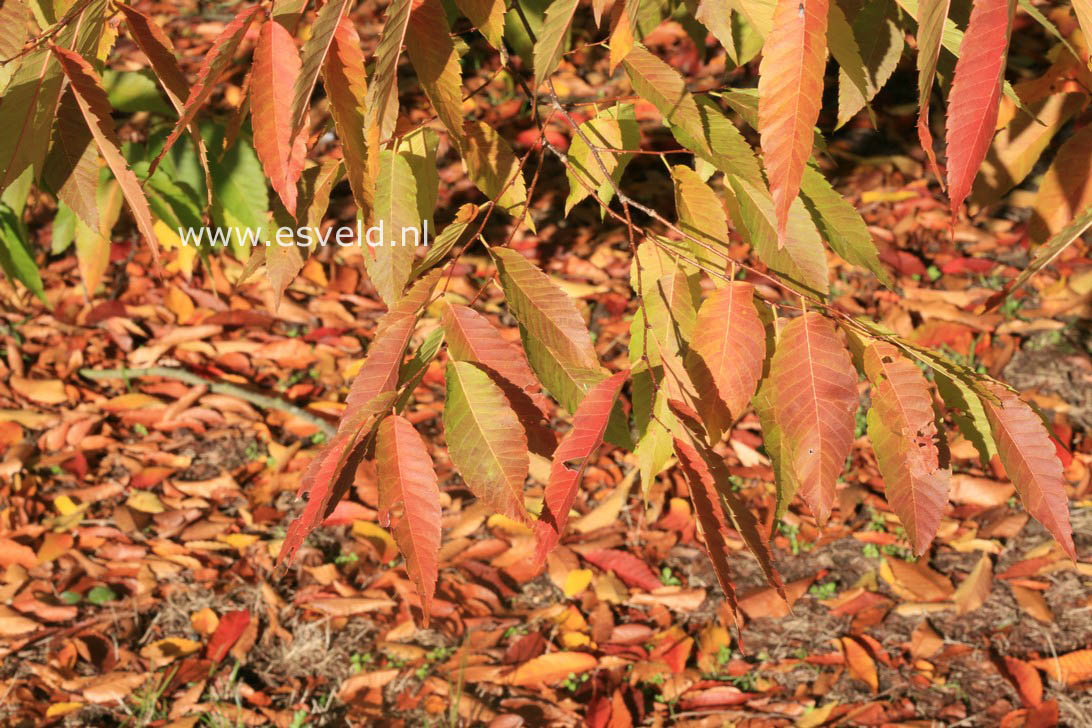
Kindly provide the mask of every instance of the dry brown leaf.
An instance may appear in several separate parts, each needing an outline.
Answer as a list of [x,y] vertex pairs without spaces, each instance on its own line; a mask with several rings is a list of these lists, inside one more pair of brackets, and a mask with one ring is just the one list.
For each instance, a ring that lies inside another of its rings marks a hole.
[[946,601],[952,596],[954,589],[947,578],[929,567],[921,561],[911,563],[892,557],[886,557],[881,564],[880,573],[897,595],[904,599],[919,602],[935,602]]
[[140,650],[140,655],[152,662],[153,667],[157,669],[172,662],[176,659],[190,655],[198,651],[201,647],[201,643],[181,637],[168,637],[149,644]]
[[1054,616],[1044,597],[1039,591],[1010,583],[1010,589],[1013,595],[1021,609],[1037,620],[1048,624],[1054,622]]
[[31,633],[39,629],[39,624],[33,620],[23,616],[18,612],[6,606],[0,605],[0,636],[9,637]]
[[12,376],[8,382],[11,388],[18,394],[32,401],[40,404],[55,405],[65,403],[68,399],[63,381],[56,379],[32,379],[16,376]]
[[983,605],[990,594],[993,578],[992,562],[987,554],[983,554],[971,573],[960,584],[952,596],[958,614],[966,614],[977,609]]

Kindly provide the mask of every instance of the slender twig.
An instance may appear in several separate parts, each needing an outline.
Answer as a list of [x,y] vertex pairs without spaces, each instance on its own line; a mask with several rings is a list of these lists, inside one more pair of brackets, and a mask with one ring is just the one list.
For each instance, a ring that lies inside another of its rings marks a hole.
[[182,381],[195,386],[207,386],[211,392],[232,396],[243,400],[261,408],[280,410],[316,426],[330,440],[336,433],[336,427],[318,416],[279,398],[250,391],[234,384],[212,381],[191,372],[182,369],[169,367],[149,367],[147,368],[98,370],[87,368],[79,370],[80,375],[90,380],[102,380],[115,379],[126,380],[131,377],[162,377]]

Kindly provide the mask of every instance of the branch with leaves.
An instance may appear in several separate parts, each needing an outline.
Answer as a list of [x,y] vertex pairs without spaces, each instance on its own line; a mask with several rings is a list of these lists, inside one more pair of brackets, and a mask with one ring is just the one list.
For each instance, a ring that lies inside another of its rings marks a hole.
[[[1092,79],[1076,37],[1016,0],[975,0],[965,28],[950,17],[948,0],[872,0],[854,14],[839,0],[657,2],[554,0],[535,18],[517,1],[456,2],[457,14],[439,0],[393,0],[372,56],[363,51],[350,0],[242,5],[201,57],[191,82],[164,28],[130,3],[80,0],[61,18],[40,17],[25,0],[7,0],[0,13],[0,129],[0,219],[3,271],[46,299],[20,215],[32,185],[57,200],[53,250],[76,244],[88,297],[95,295],[120,211],[100,210],[100,191],[118,191],[154,260],[168,247],[167,265],[191,267],[216,251],[206,245],[187,251],[175,231],[210,224],[232,229],[231,251],[246,262],[244,278],[264,265],[277,304],[314,249],[248,243],[242,232],[282,225],[320,229],[338,182],[345,180],[361,226],[381,225],[386,239],[362,248],[364,269],[387,312],[379,322],[336,429],[297,408],[244,391],[230,393],[313,421],[330,436],[301,479],[302,514],[289,529],[279,561],[286,565],[350,487],[359,463],[372,458],[378,471],[381,519],[402,551],[427,622],[439,572],[440,492],[428,445],[407,414],[432,363],[444,370],[443,446],[468,490],[494,510],[534,528],[537,564],[562,541],[584,470],[602,447],[631,449],[645,487],[676,466],[688,484],[704,541],[725,594],[735,601],[725,544],[738,532],[774,586],[782,589],[759,518],[733,489],[722,446],[744,416],[756,415],[773,468],[777,519],[797,496],[821,525],[836,507],[836,486],[853,445],[862,380],[870,393],[866,424],[888,500],[917,554],[930,546],[949,500],[947,440],[955,430],[1004,468],[1028,509],[1075,558],[1063,473],[1050,433],[1033,409],[1007,386],[839,306],[831,297],[828,252],[894,286],[861,214],[824,176],[823,100],[828,54],[838,63],[835,129],[871,108],[903,59],[914,55],[918,81],[918,137],[936,182],[947,191],[953,221],[973,205],[991,205],[1024,181],[1055,136],[1086,119]],[[520,235],[535,235],[541,180],[559,165],[569,186],[563,215],[586,203],[624,230],[633,296],[628,369],[608,370],[580,308],[551,276],[512,246]],[[1092,191],[1066,181],[1092,158],[1092,136],[1085,125],[1064,141],[1032,204],[1031,238],[1041,245],[1027,269],[987,305],[996,306],[1092,226]],[[109,63],[111,6],[163,90],[145,139],[121,144],[103,71]],[[703,40],[711,34],[733,75],[698,87],[643,42],[658,26],[679,12]],[[434,229],[444,153],[457,157],[481,199],[460,208],[424,254],[396,241],[397,231]],[[487,118],[465,112],[474,101],[509,82],[520,89],[537,141],[521,153]],[[1008,50],[1019,11],[1047,29],[1058,49],[1043,75],[1006,81]],[[570,60],[605,49],[618,93],[595,100],[566,100],[555,82]],[[632,160],[656,155],[667,167],[676,215],[662,214],[625,176]],[[452,285],[460,261],[477,245],[489,255],[486,281],[468,301]],[[504,312],[519,328],[519,344],[504,336],[478,302],[492,284],[503,293]],[[527,498],[531,452],[552,460],[540,498]],[[934,144],[931,96],[945,95],[943,167]],[[239,81],[224,124],[211,112],[224,79]],[[318,139],[332,129],[341,159],[311,161]],[[485,70],[483,82],[466,91],[467,53]],[[678,146],[658,152],[649,139],[656,130],[668,131]],[[553,428],[556,402],[572,419],[562,438]],[[157,369],[127,373],[191,379],[187,372]],[[429,107],[423,116],[403,103],[408,93]],[[1077,27],[1090,30],[1085,6],[1076,3]],[[637,100],[660,117],[638,122]],[[407,65],[416,75],[410,90],[398,71]],[[416,334],[424,318],[437,319],[423,339]]]

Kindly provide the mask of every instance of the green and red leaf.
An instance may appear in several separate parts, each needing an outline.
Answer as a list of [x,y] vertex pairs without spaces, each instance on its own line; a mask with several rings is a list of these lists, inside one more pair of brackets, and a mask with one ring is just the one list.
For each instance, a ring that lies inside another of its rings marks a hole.
[[900,354],[892,344],[876,341],[864,351],[865,372],[873,385],[872,406],[868,414],[868,431],[884,482],[888,501],[904,527],[917,555],[924,553],[936,533],[948,499],[950,471],[941,467],[932,397],[927,381],[919,368]]
[[526,523],[531,521],[523,500],[523,488],[529,469],[527,438],[523,427],[504,394],[484,370],[468,362],[449,361],[446,372],[447,397],[443,413],[444,429],[450,457],[469,489],[492,510]]

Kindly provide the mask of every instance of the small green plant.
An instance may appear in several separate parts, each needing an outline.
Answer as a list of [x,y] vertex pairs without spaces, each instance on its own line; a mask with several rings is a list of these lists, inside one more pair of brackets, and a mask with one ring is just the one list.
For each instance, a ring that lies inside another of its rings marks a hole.
[[357,563],[359,560],[359,555],[355,552],[342,550],[335,558],[335,564],[340,565],[345,565]]
[[744,692],[757,692],[757,682],[758,674],[752,671],[743,675],[730,677],[729,681],[739,689]]
[[147,427],[140,423],[135,423],[133,426],[133,432],[137,435],[141,437],[147,437],[149,434]]
[[679,578],[673,574],[672,568],[665,566],[661,570],[660,579],[663,584],[669,586],[680,586],[681,582]]
[[354,653],[350,658],[351,669],[354,674],[361,672],[365,669],[365,667],[374,663],[375,657],[370,653]]
[[587,682],[590,676],[590,673],[582,673],[579,675],[570,672],[566,679],[562,682],[562,686],[571,692],[576,692],[583,684]]
[[817,599],[829,599],[834,596],[837,590],[837,583],[832,581],[819,584],[813,584],[809,589],[809,594]]

